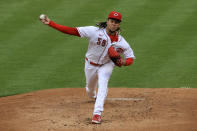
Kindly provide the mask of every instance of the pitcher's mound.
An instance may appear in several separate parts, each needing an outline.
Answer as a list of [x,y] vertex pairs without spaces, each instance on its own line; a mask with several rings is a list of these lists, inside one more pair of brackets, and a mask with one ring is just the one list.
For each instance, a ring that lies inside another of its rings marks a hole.
[[0,98],[0,131],[58,131],[75,130],[86,131],[90,130],[113,131],[115,130],[120,131],[124,130],[137,131],[197,131],[197,89],[171,88],[156,89],[140,88],[109,88],[108,95],[105,104],[105,110],[102,116],[102,124],[96,125],[91,124],[91,119],[95,101],[87,98],[84,88],[65,88],[63,89],[56,89],[39,91],[31,93]]

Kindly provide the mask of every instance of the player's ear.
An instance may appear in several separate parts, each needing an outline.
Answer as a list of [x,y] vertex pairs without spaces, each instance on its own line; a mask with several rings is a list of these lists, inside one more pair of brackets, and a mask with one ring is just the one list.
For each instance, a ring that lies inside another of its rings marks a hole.
[[109,21],[109,17],[106,22],[107,25]]

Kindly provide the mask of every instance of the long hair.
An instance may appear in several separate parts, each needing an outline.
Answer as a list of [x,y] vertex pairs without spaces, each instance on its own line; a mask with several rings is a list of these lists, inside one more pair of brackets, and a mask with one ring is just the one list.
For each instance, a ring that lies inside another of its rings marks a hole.
[[95,24],[101,29],[103,29],[107,27],[107,22],[100,22]]
[[[107,22],[99,22],[95,24],[101,29],[103,29],[107,27]],[[119,33],[120,33],[121,29],[119,27],[116,31]]]

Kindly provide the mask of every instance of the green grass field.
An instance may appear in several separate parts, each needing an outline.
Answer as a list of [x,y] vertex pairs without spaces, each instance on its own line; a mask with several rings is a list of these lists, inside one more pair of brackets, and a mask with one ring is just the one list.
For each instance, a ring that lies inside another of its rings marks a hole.
[[107,16],[110,11],[120,11],[123,15],[123,21],[121,24],[122,31],[121,33],[130,44],[134,51],[136,59],[133,65],[129,67],[115,68],[109,83],[109,87],[117,87],[162,88],[197,87],[197,9],[197,0],[133,0],[107,0],[103,1],[99,0],[60,0],[56,1],[48,0],[22,0],[18,1],[8,0],[1,0],[0,3],[0,96],[4,96],[44,89],[54,88],[77,87],[85,87],[84,62],[84,58],[88,45],[89,40],[63,34],[49,27],[42,24],[38,19],[39,15],[43,13],[47,14],[51,19],[60,24],[73,27],[78,26],[95,25],[96,22],[105,21]]

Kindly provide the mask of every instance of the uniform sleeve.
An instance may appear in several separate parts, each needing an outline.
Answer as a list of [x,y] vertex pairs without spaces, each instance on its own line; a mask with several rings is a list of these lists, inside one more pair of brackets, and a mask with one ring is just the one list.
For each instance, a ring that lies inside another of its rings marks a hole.
[[125,66],[129,66],[129,65],[133,64],[133,60],[134,62],[133,58],[128,58],[127,57]]
[[131,58],[135,59],[134,53],[132,49],[129,47],[131,46],[127,47],[124,51],[123,54],[125,58]]
[[131,58],[135,59],[134,53],[132,49],[126,40],[123,38],[123,42],[125,46],[123,54],[125,58]]
[[78,32],[77,28],[70,27],[66,26],[60,25],[52,21],[50,21],[49,26],[54,28],[55,29],[67,34],[71,35],[80,36]]
[[90,38],[94,35],[97,28],[98,27],[90,26],[87,26],[83,27],[77,27],[77,29],[80,35],[80,37]]

